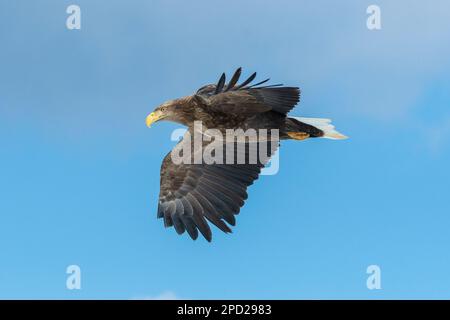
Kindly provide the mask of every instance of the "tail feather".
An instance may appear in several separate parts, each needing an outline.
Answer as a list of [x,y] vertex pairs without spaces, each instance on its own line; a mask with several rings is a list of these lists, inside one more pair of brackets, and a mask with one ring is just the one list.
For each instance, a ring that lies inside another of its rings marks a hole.
[[330,119],[318,118],[295,117],[294,117],[291,117],[301,122],[305,123],[323,131],[324,135],[321,137],[336,140],[347,139],[348,137],[338,132],[332,124]]

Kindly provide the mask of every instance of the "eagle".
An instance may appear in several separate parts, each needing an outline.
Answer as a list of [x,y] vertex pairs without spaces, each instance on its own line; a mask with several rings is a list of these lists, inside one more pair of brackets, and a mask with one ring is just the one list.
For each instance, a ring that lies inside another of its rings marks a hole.
[[[173,227],[178,234],[188,233],[193,240],[198,239],[199,231],[209,243],[212,239],[211,223],[225,233],[232,233],[231,226],[235,226],[237,216],[247,197],[247,188],[257,180],[261,171],[276,151],[281,140],[304,140],[308,138],[316,138],[343,139],[348,138],[335,130],[329,119],[296,117],[287,116],[289,112],[296,106],[300,99],[300,89],[279,84],[267,85],[268,79],[252,84],[256,76],[256,71],[240,84],[241,68],[238,68],[227,84],[224,72],[216,83],[202,86],[195,94],[165,102],[157,107],[146,118],[147,127],[160,120],[172,121],[187,127],[186,133],[170,153],[166,155],[162,163],[160,174],[160,190],[157,217],[163,219],[165,227]],[[214,142],[214,147],[209,153],[213,161],[202,161],[203,152]],[[240,132],[228,140],[230,130]],[[253,139],[249,131],[253,133],[266,132]]]

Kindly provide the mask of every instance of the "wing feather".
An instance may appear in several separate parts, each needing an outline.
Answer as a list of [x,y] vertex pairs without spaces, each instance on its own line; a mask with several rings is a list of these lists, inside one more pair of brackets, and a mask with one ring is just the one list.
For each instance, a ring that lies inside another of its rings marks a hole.
[[241,74],[241,68],[237,68],[228,85],[225,85],[226,77],[224,72],[216,85],[206,85],[199,89],[196,94],[200,97],[199,101],[204,102],[212,110],[230,114],[252,115],[258,113],[273,111],[285,115],[294,108],[300,99],[300,90],[296,87],[285,87],[281,84],[276,84],[259,86],[269,81],[269,78],[252,85],[249,84],[256,78],[256,72],[252,74],[249,78],[239,85],[237,83]]
[[[227,234],[231,231],[229,225],[234,226],[236,222],[236,216],[247,199],[247,188],[257,179],[264,164],[260,161],[254,164],[175,164],[171,158],[171,152],[164,158],[161,168],[161,177],[159,201],[157,217],[163,219],[166,227],[173,226],[178,234],[187,232],[191,238],[195,240],[200,232],[206,240],[211,241],[212,233],[208,221]],[[247,157],[250,148],[245,148]],[[192,143],[191,139],[186,139],[186,143]],[[178,143],[185,143],[184,139]]]
[[215,90],[215,94],[217,94],[221,92],[222,92],[222,90],[224,86],[226,78],[225,73],[222,73],[222,74],[219,80]]
[[228,91],[232,89],[233,89],[234,85],[235,86],[239,79],[241,74],[241,68],[238,68],[235,72],[232,78],[228,84],[224,91]]

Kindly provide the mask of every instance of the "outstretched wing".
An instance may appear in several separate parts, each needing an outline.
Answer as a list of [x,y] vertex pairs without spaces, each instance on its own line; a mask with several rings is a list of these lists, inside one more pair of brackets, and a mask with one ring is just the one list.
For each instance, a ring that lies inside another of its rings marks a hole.
[[[235,226],[235,216],[240,210],[247,198],[247,188],[257,179],[262,168],[279,145],[277,144],[266,142],[267,149],[267,159],[262,159],[259,155],[254,163],[249,163],[250,153],[255,151],[247,141],[241,150],[235,142],[234,146],[234,164],[226,164],[226,157],[227,149],[224,144],[223,161],[210,164],[203,163],[198,164],[174,162],[171,152],[164,158],[161,169],[161,178],[158,211],[157,218],[163,218],[165,227],[173,226],[179,235],[187,231],[191,238],[195,240],[198,236],[198,230],[210,242],[212,238],[212,233],[207,220],[226,233],[232,232],[228,225]],[[185,145],[191,148],[191,142],[185,137],[174,149]],[[240,152],[245,155],[245,163],[237,164],[237,156]]]
[[212,84],[204,86],[197,91],[196,95],[213,110],[225,113],[241,114],[246,115],[270,111],[273,111],[285,115],[299,102],[300,96],[300,90],[296,87],[284,87],[280,84],[260,86],[270,80],[266,79],[255,84],[250,84],[256,78],[256,72],[252,74],[249,78],[240,84],[237,84],[241,74],[241,68],[238,68],[227,85],[225,74],[222,74],[217,84]]

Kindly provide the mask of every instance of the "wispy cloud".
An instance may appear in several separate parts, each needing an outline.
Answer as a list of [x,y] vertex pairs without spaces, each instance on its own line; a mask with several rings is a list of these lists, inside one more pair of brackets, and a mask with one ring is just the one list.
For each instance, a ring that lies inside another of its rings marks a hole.
[[[76,38],[64,28],[57,28],[44,24],[38,33],[32,28],[10,28],[2,37],[5,49],[0,55],[5,61],[10,61],[0,78],[0,86],[5,88],[0,109],[3,118],[7,116],[23,126],[37,126],[57,135],[93,138],[102,134],[122,136],[128,133],[134,137],[143,127],[144,116],[163,100],[192,92],[206,81],[214,81],[222,71],[229,71],[228,66],[243,65],[245,72],[259,71],[262,76],[271,76],[274,80],[304,87],[305,99],[303,106],[312,105],[314,113],[346,111],[350,114],[361,114],[366,117],[384,119],[404,117],[414,106],[429,78],[448,71],[449,42],[441,40],[448,38],[450,22],[446,15],[449,7],[448,1],[436,0],[432,6],[424,6],[421,2],[391,1],[380,0],[382,29],[378,31],[369,31],[366,27],[366,6],[359,1],[349,2],[324,11],[325,0],[308,5],[285,1],[283,5],[268,3],[264,6],[255,5],[257,1],[227,5],[202,15],[210,19],[200,20],[194,15],[185,15],[186,10],[192,10],[192,4],[179,3],[170,13],[178,19],[165,19],[166,3],[154,2],[149,10],[115,4],[108,7],[108,14],[96,17],[94,28],[83,30],[83,38]],[[197,33],[211,40],[210,50],[198,52],[195,46],[184,46],[189,49],[180,54],[178,47]],[[123,24],[112,25],[102,20],[118,14],[134,24],[126,25],[134,37],[122,35]],[[228,48],[220,37],[213,37],[218,33],[229,33],[231,25],[235,46]],[[265,54],[256,55],[252,48],[265,42],[269,37],[272,43],[264,48]],[[282,17],[283,22],[261,32],[264,22]],[[40,36],[58,44],[46,51],[42,49]],[[189,23],[189,28],[173,28],[174,21]],[[14,7],[6,11],[12,16],[26,13]],[[211,59],[211,52],[221,52],[225,60]],[[27,21],[38,24],[41,17],[27,17]],[[73,56],[67,54],[66,47],[76,48]],[[202,0],[195,5],[207,9],[206,1]],[[25,37],[34,41],[18,42],[15,39]],[[241,24],[230,23],[233,15]],[[248,37],[237,31],[245,28]],[[33,51],[33,60],[28,57],[29,49]],[[338,27],[330,27],[330,21],[336,22]],[[50,2],[46,2],[49,11],[54,5]],[[240,55],[235,55],[235,47],[240,48]],[[256,19],[246,19],[250,12]]]
[[440,152],[442,149],[447,147],[447,144],[450,140],[450,116],[449,116],[438,124],[432,126],[427,129],[427,137],[428,145],[431,151],[435,153]]

